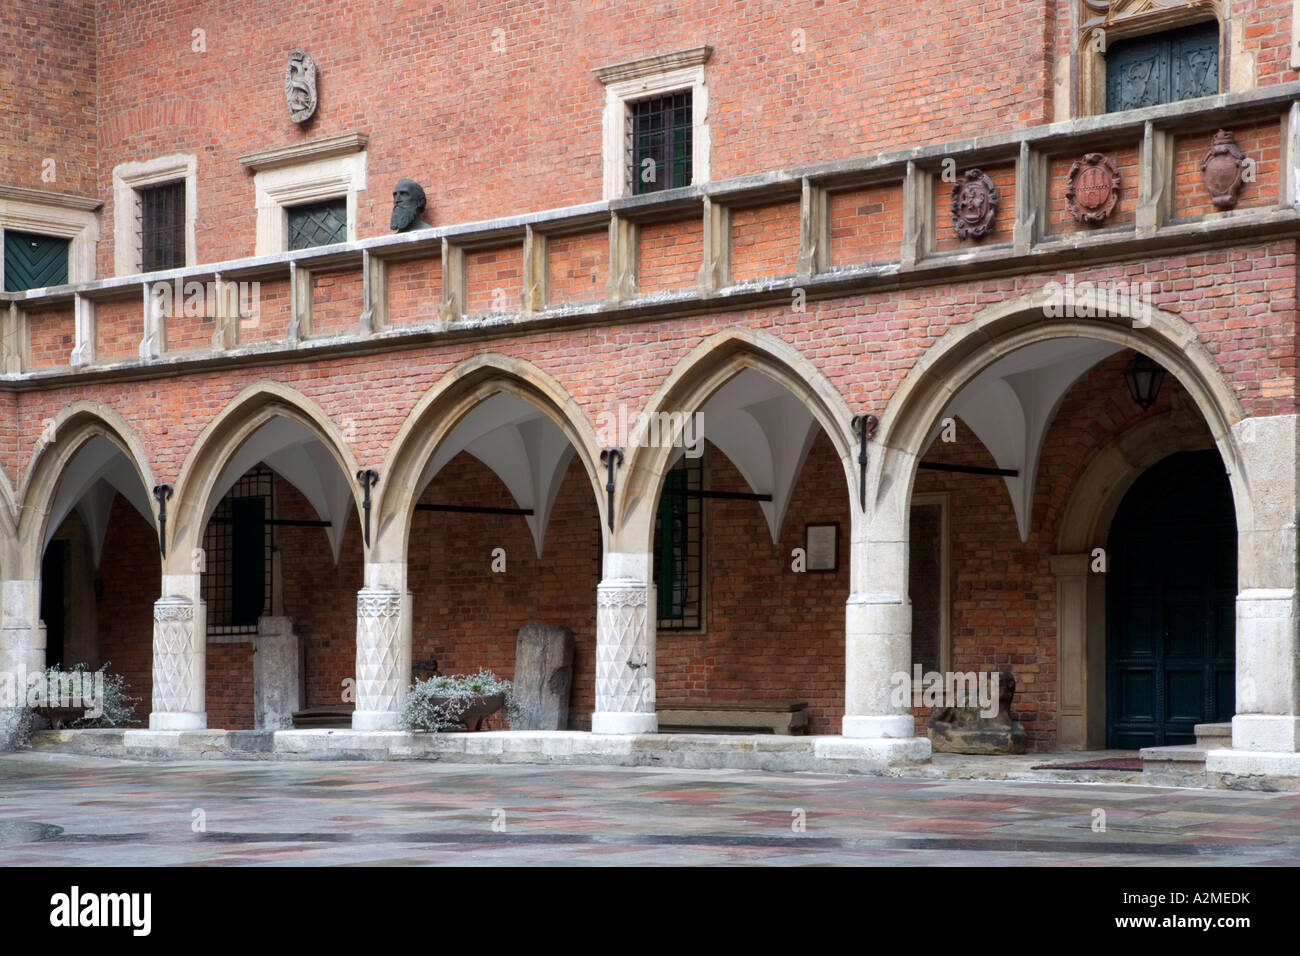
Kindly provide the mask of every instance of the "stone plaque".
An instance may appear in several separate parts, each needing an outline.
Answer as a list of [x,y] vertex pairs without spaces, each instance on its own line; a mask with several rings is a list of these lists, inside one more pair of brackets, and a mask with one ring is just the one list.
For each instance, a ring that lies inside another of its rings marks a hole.
[[1076,221],[1096,224],[1105,220],[1113,212],[1118,200],[1121,182],[1120,174],[1113,160],[1100,153],[1093,152],[1085,155],[1074,163],[1069,171],[1066,190],[1067,210]]
[[317,106],[316,66],[310,53],[303,50],[295,50],[289,55],[285,78],[285,95],[291,118],[295,123],[301,124],[307,121],[313,116]]
[[1247,160],[1235,142],[1232,132],[1220,129],[1213,138],[1211,147],[1204,158],[1201,165],[1203,182],[1210,194],[1212,203],[1219,209],[1230,209],[1236,205],[1238,194],[1244,183],[1243,173]]
[[998,195],[996,187],[990,178],[979,169],[970,169],[953,186],[951,206],[953,227],[959,238],[981,239],[992,230],[998,203]]

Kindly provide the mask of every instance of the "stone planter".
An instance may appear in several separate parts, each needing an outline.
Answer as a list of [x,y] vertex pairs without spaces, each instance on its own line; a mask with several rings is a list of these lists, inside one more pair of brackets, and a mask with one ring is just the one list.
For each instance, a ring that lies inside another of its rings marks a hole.
[[[462,719],[467,731],[472,732],[478,731],[483,720],[501,710],[505,702],[505,694],[496,694],[492,695],[475,695],[462,715]],[[428,701],[441,708],[453,698],[445,697],[430,697]]]
[[37,707],[32,709],[35,714],[49,721],[51,728],[56,730],[63,729],[65,723],[71,722],[85,717],[87,707]]

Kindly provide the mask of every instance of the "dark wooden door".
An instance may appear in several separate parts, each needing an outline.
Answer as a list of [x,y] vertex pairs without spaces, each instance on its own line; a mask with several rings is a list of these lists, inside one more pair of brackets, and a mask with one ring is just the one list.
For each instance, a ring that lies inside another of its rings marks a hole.
[[68,265],[69,239],[4,230],[4,291],[20,291],[64,284],[68,282]]
[[1234,705],[1236,530],[1230,485],[1217,451],[1179,453],[1165,459],[1143,474],[1125,496],[1113,522],[1108,544],[1107,609],[1107,746],[1127,749],[1194,742],[1195,724],[1230,720]]
[[1219,33],[1217,23],[1211,22],[1165,32],[1116,42],[1105,53],[1107,112],[1115,112],[1219,93]]

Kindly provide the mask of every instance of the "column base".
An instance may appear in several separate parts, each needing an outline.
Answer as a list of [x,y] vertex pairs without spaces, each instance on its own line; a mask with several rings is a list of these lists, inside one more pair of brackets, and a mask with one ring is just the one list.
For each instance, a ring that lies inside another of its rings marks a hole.
[[592,716],[592,734],[653,734],[658,732],[658,721],[656,712],[595,712]]
[[915,737],[915,721],[912,715],[869,716],[847,715],[842,719],[842,736],[848,738],[900,738],[909,739]]
[[859,769],[882,769],[903,765],[929,762],[932,752],[931,741],[926,737],[887,738],[879,737],[870,739],[864,738],[826,737],[816,739],[814,753],[820,759],[853,761]]
[[1269,715],[1245,714],[1232,717],[1232,749],[1238,751],[1281,753],[1295,753],[1300,750],[1300,717],[1288,715]]
[[375,711],[354,711],[352,719],[352,730],[375,731],[402,730],[402,716],[400,712]]
[[158,730],[180,731],[185,730],[201,730],[207,728],[207,712],[196,713],[188,712],[152,712],[149,717],[149,730]]

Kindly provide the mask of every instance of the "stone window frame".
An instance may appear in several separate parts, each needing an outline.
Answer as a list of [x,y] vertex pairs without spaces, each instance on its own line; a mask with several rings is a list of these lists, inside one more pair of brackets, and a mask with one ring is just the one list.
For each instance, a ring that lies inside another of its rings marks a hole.
[[343,135],[241,156],[238,161],[252,172],[257,216],[254,254],[260,256],[288,252],[288,209],[296,205],[343,198],[347,205],[347,242],[357,241],[358,194],[366,188],[367,152],[368,136],[362,132]]
[[[68,284],[92,281],[96,278],[96,251],[99,238],[99,223],[97,212],[103,204],[98,200],[69,194],[47,193],[41,190],[20,187],[0,186],[0,249],[3,249],[3,232],[8,230],[69,239]],[[3,289],[4,273],[3,255],[0,255],[0,289]]]
[[692,95],[692,185],[709,182],[711,142],[708,122],[709,108],[706,66],[714,50],[709,45],[595,69],[595,74],[606,89],[602,123],[603,199],[610,200],[632,195],[627,150],[631,102],[689,90]]
[[138,224],[140,215],[140,191],[147,187],[183,181],[185,185],[185,216],[184,229],[185,243],[184,268],[197,266],[196,224],[197,220],[197,158],[195,154],[173,154],[148,160],[123,162],[114,167],[112,175],[114,202],[114,275],[121,276],[140,274],[142,270],[141,236]]
[[[919,492],[913,494],[909,503],[909,508],[914,505],[939,505],[941,509],[940,601],[939,672],[944,673],[953,670],[952,625],[952,597],[953,575],[952,546],[952,497],[949,491]],[[916,690],[921,690],[921,684],[916,684]],[[909,662],[910,668],[914,662]]]
[[[1241,47],[1244,25],[1234,20],[1230,4],[1222,0],[1188,0],[1180,6],[1155,6],[1148,0],[1078,0],[1073,6],[1075,40],[1067,62],[1061,64],[1070,70],[1068,78],[1057,76],[1056,119],[1077,118],[1106,114],[1105,54],[1096,49],[1095,32],[1103,29],[1106,48],[1116,42],[1213,21],[1218,23],[1220,47],[1219,60],[1220,93],[1256,87],[1254,58]],[[1062,94],[1069,94],[1073,110],[1067,109]]]

